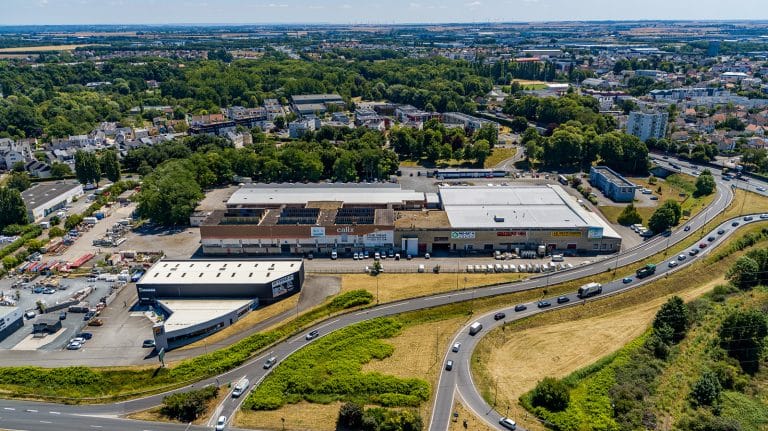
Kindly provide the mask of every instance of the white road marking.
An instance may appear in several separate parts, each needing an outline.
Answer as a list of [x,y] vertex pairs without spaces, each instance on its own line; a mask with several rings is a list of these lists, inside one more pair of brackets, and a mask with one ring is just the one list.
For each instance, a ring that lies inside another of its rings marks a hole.
[[90,425],[91,428],[103,428],[103,426],[97,425]]
[[56,415],[60,415],[62,413],[54,411],[51,411],[48,413]]
[[38,413],[37,412],[39,411],[35,409],[27,409],[26,412]]
[[50,424],[53,422],[41,420],[38,422],[46,424]]
[[5,407],[4,410],[14,411],[17,409],[9,407]]

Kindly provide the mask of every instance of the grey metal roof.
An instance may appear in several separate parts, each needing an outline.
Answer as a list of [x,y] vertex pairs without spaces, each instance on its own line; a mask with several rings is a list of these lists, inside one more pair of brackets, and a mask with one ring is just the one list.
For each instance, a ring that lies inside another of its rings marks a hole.
[[244,185],[231,196],[227,203],[228,205],[287,204],[303,204],[314,201],[332,201],[353,204],[399,204],[409,201],[425,201],[425,193],[401,189],[398,184],[354,184],[254,184]]
[[22,198],[25,204],[29,208],[37,208],[59,197],[63,194],[82,186],[76,182],[59,181],[54,183],[39,183],[21,193]]

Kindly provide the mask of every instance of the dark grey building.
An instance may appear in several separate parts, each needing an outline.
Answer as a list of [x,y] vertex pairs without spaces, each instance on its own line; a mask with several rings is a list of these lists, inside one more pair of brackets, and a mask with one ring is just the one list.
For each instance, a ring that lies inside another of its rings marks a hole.
[[23,313],[21,309],[17,307],[4,307],[0,307],[0,341],[2,341],[24,325],[23,318]]

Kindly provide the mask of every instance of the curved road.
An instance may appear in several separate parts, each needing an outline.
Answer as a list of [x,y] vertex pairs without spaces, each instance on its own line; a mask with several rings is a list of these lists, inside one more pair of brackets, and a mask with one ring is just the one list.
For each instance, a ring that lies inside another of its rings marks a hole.
[[[698,234],[705,222],[723,211],[729,204],[733,195],[730,187],[717,176],[718,184],[718,195],[709,208],[686,223],[692,227],[688,233],[681,229],[672,233],[670,237],[656,237],[616,256],[572,269],[549,274],[543,274],[523,282],[510,283],[491,287],[457,291],[425,297],[405,300],[333,317],[307,330],[319,330],[322,335],[365,320],[480,298],[544,287],[605,272],[620,266],[626,266],[659,252],[691,235]],[[25,401],[0,400],[0,424],[5,429],[28,430],[48,430],[54,422],[57,429],[66,430],[100,429],[141,430],[190,430],[211,429],[204,427],[188,427],[184,425],[134,421],[118,418],[122,415],[160,405],[166,393],[114,404],[69,406],[56,404]],[[176,392],[211,384],[237,381],[243,377],[248,377],[254,387],[258,385],[270,371],[261,367],[265,358],[275,356],[279,362],[309,343],[302,333],[277,344],[268,352],[233,370],[170,392]],[[453,373],[443,373],[440,379],[430,429],[442,431],[447,428],[453,400],[454,390],[457,386],[468,388],[476,395],[467,366],[460,362]],[[218,407],[216,415],[222,414],[230,418],[239,406],[239,400],[229,398]],[[468,406],[479,411],[486,407],[484,401],[471,393],[466,395]],[[462,355],[471,354],[473,338],[461,351]],[[540,311],[530,308],[519,317],[524,317]],[[611,283],[604,286],[605,292],[619,288]],[[666,269],[665,265],[659,265],[658,273],[663,274]],[[726,236],[734,230],[729,228]],[[467,373],[462,378],[462,370]]]

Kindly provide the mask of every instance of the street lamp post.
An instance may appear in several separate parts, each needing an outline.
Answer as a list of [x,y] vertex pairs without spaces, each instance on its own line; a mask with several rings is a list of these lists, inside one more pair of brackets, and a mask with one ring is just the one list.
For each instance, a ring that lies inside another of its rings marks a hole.
[[379,303],[379,280],[378,275],[377,273],[376,280],[376,298],[377,306]]

